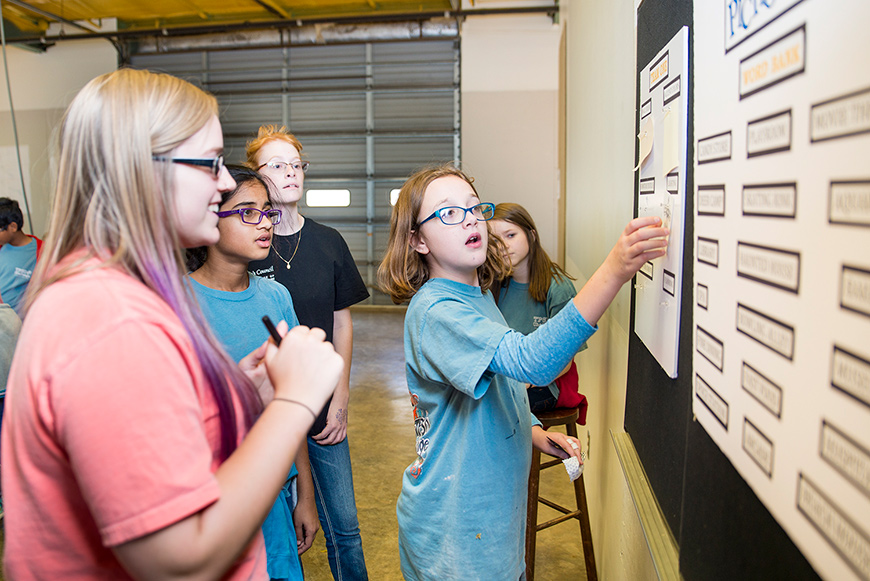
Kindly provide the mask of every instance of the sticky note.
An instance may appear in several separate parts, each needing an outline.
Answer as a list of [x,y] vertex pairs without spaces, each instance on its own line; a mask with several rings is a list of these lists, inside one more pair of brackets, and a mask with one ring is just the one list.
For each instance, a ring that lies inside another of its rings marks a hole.
[[649,116],[642,126],[638,135],[639,143],[639,166],[644,164],[652,151],[654,138],[654,123],[651,115]]

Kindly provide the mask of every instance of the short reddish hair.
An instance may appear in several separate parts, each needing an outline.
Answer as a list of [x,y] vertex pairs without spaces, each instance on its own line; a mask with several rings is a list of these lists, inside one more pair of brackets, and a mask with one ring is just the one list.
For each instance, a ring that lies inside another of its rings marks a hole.
[[301,143],[296,136],[289,131],[286,126],[277,127],[276,125],[264,125],[259,127],[257,136],[246,143],[246,164],[253,169],[257,169],[258,165],[256,159],[259,152],[267,143],[278,140],[283,141],[293,146],[301,155],[303,147]]

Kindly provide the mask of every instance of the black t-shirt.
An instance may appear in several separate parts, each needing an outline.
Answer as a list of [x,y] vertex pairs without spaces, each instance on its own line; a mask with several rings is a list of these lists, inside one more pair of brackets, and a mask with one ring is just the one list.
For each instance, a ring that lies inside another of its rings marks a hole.
[[[276,280],[288,289],[292,297],[295,311],[300,324],[310,327],[324,329],[328,341],[333,342],[334,312],[344,309],[369,297],[369,293],[344,239],[337,230],[318,223],[306,217],[302,229],[291,236],[273,235],[272,247],[268,256],[265,260],[251,262],[248,269],[256,275]],[[308,434],[315,435],[325,428],[329,402],[327,402]],[[287,269],[287,260],[291,263]]]

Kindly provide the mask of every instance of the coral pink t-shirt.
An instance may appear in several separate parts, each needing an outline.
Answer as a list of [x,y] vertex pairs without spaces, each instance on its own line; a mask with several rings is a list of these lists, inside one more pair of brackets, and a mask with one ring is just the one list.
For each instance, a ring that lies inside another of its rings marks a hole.
[[[165,302],[143,284],[116,269],[103,268],[77,274],[44,289],[26,316],[10,372],[2,434],[2,481],[5,512],[5,566],[8,579],[118,579],[129,578],[110,548],[175,524],[215,502],[221,494],[214,474],[219,465],[220,433],[218,410],[186,331]],[[267,579],[262,536],[258,530],[234,567],[225,576],[231,579]]]

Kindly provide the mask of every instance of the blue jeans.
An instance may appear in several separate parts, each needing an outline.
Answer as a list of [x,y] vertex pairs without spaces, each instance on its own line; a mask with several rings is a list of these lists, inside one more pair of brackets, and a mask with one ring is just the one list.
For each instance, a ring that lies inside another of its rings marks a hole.
[[328,554],[328,558],[333,577],[337,581],[366,581],[368,577],[363,553],[354,495],[349,447],[347,438],[334,446],[322,446],[309,437],[308,448],[315,493],[316,504]]

